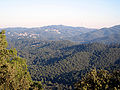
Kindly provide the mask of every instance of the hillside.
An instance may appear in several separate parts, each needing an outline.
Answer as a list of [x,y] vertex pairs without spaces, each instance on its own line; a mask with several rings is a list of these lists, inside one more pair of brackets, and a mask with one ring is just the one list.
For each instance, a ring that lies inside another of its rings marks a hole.
[[41,81],[42,80],[44,84],[48,84],[49,86],[49,82],[53,83],[52,85],[56,84],[60,85],[60,84],[64,85],[61,87],[66,88],[66,84],[68,86],[72,86],[75,82],[79,81],[82,75],[83,75],[87,72],[94,67],[94,68],[101,69],[106,69],[110,71],[115,69],[119,69],[120,67],[120,63],[119,65],[120,59],[120,44],[105,44],[99,43],[81,44],[76,44],[69,41],[46,41],[34,40],[30,40],[24,39],[26,40],[21,39],[23,40],[19,40],[12,42],[19,52],[19,55],[22,57],[27,59],[27,63],[28,65],[29,71],[33,80]]
[[71,38],[73,41],[77,41],[90,42],[98,42],[109,43],[113,43],[111,42],[115,43],[119,43],[120,42],[119,38],[120,39],[119,35],[120,37],[120,25],[117,25],[109,28],[103,28],[98,30],[85,33]]
[[[8,28],[7,31],[7,40],[9,43],[8,49],[15,47],[16,48],[18,52],[18,56],[27,59],[28,70],[29,70],[31,77],[34,81],[42,81],[42,83],[46,88],[49,87],[56,89],[60,89],[60,88],[69,90],[68,89],[73,88],[74,83],[75,83],[81,79],[81,77],[91,70],[92,68],[109,70],[107,71],[111,72],[114,70],[120,69],[120,26],[118,25],[113,27],[107,28],[103,28],[98,30],[96,29],[90,29],[79,27],[72,27],[60,25],[56,26],[57,25],[51,25],[53,26],[48,26],[37,28]],[[61,36],[63,37],[61,40]]]

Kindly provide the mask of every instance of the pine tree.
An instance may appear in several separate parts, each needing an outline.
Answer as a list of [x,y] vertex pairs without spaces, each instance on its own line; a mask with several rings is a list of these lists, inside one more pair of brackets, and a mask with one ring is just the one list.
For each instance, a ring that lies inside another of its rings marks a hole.
[[33,86],[34,83],[36,83],[32,81],[29,73],[27,68],[26,61],[25,59],[21,58],[18,56],[17,57],[17,52],[15,48],[11,49],[6,49],[7,47],[7,43],[5,34],[5,30],[2,30],[2,32],[0,32],[0,89],[9,90],[19,90],[17,89],[22,90],[27,90],[31,88],[33,90],[33,89],[40,90],[42,87],[39,81],[39,83],[35,82],[37,83],[37,86]]

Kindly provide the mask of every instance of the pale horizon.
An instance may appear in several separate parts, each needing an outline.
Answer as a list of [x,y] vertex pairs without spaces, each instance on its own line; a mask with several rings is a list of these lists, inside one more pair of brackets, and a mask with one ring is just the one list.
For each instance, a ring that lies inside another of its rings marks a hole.
[[[99,27],[93,27],[81,26],[75,26],[69,25],[57,24],[52,24],[55,25],[61,25],[65,26],[78,27],[82,27],[86,28],[97,29],[108,28],[118,25],[120,25],[120,24],[111,25]],[[37,28],[47,26],[53,26],[51,25],[40,25],[42,26],[38,25],[40,26],[29,26],[31,27],[25,26],[12,26],[0,27],[0,29],[11,28]]]
[[100,29],[98,28],[111,27],[115,25],[120,25],[120,11],[119,13],[120,5],[120,0],[18,0],[3,0],[1,1],[0,2],[0,13],[1,11],[0,18],[0,28],[15,27],[27,27],[25,28],[39,27],[51,25],[61,25],[78,27],[95,28]]

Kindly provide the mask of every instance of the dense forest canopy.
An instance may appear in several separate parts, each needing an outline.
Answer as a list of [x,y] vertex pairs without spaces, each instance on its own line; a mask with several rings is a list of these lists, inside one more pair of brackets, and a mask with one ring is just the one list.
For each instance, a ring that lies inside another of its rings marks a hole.
[[[6,42],[6,40],[5,31],[3,30],[0,34],[0,88],[9,89],[19,89],[23,88],[32,90],[35,89],[41,89],[42,87],[46,90],[47,89],[59,90],[78,89],[90,89],[94,87],[94,89],[118,89],[120,84],[120,78],[119,80],[120,74],[119,75],[120,64],[120,45],[118,42],[114,43],[104,43],[100,42],[88,43],[84,43],[82,44],[73,42],[66,40],[61,40],[57,41],[36,39],[30,38],[20,38],[20,39],[13,37],[8,37]],[[95,79],[96,77],[95,82],[91,82],[91,80],[94,81],[93,77],[94,75],[95,73]],[[113,84],[109,82],[113,82],[118,84]],[[91,71],[92,68],[96,68],[96,69]],[[103,74],[103,78],[99,76]],[[92,72],[96,72],[92,75]],[[96,88],[95,85],[99,85]],[[105,77],[104,74],[108,76]],[[44,86],[41,86],[41,82],[42,84]],[[104,82],[106,83],[104,86]]]
[[18,54],[22,57],[27,59],[28,69],[30,73],[33,80],[42,81],[43,84],[56,86],[57,84],[57,87],[67,88],[72,87],[73,89],[73,84],[81,79],[81,77],[85,75],[85,73],[89,72],[91,69],[92,68],[101,69],[105,69],[111,72],[111,71],[115,70],[120,69],[120,44],[118,43],[105,44],[103,43],[95,43],[77,44],[66,40],[58,41],[48,41],[33,39],[29,39],[25,38],[27,39],[20,39],[18,40],[16,39],[9,41],[10,43],[9,47],[10,46],[14,45],[12,46],[16,47],[19,53]]
[[78,90],[119,90],[120,88],[120,70],[111,71],[113,72],[111,73],[110,73],[106,70],[99,70],[93,69],[93,70],[86,74],[86,76],[82,78],[82,80],[76,83],[75,84],[75,89]]

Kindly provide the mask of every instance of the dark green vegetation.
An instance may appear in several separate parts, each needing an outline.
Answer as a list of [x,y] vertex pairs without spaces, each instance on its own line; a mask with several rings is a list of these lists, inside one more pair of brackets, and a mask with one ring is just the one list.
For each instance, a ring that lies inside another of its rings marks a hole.
[[96,69],[92,70],[91,72],[87,73],[85,77],[82,78],[82,80],[75,84],[75,90],[119,90],[120,88],[120,70],[113,71],[112,73],[107,72],[109,71],[104,70],[100,70],[96,71]]
[[14,45],[18,50],[21,57],[27,58],[28,61],[27,62],[29,71],[33,80],[42,81],[42,83],[48,85],[46,86],[51,86],[59,88],[68,89],[73,88],[73,84],[81,79],[81,76],[90,71],[91,68],[101,69],[105,69],[111,72],[111,71],[115,70],[120,69],[120,44],[115,43],[113,44],[92,43],[86,44],[77,44],[67,41],[47,41],[24,39],[25,40],[21,39],[15,41],[15,38],[13,42],[12,40],[12,45]]
[[[18,56],[22,57],[27,59],[28,70],[30,74],[32,79],[35,81],[41,81],[43,85],[44,88],[49,90],[51,88],[56,90],[56,89],[60,90],[65,89],[74,89],[74,83],[78,82],[78,84],[75,84],[77,89],[78,88],[82,88],[80,85],[84,86],[82,87],[87,87],[87,82],[87,78],[89,83],[89,80],[89,73],[92,68],[96,68],[97,70],[101,70],[101,69],[109,71],[107,80],[111,80],[112,74],[114,70],[119,70],[120,68],[120,25],[115,26],[110,28],[105,28],[98,30],[94,29],[90,29],[75,27],[68,27],[60,25],[56,26],[50,26],[38,28],[30,28],[32,29],[24,28],[17,28],[12,31],[13,28],[8,28],[7,31],[7,39],[9,43],[9,48],[15,47],[16,48],[18,52]],[[97,75],[97,81],[99,82],[99,78],[103,79],[104,78],[101,78],[99,74],[103,73],[103,77],[104,75],[105,74],[101,71],[96,71]],[[103,85],[104,80],[100,82],[102,83],[100,84],[95,82],[95,86],[97,84],[100,89],[102,84]],[[82,85],[80,80],[82,76],[83,77],[82,82],[86,82],[85,83],[86,84]],[[84,76],[87,72],[88,74],[85,78]],[[34,86],[38,83],[36,83],[30,86]],[[110,83],[106,81],[106,85]],[[112,86],[109,87],[114,88],[114,85],[111,87]],[[70,41],[75,41],[74,43]],[[104,87],[101,88],[103,89],[104,89],[105,85]],[[88,84],[91,85],[92,83]]]
[[0,32],[0,89],[3,90],[26,90],[24,89],[29,90],[27,89],[34,90],[32,89],[38,90],[38,89],[40,90],[42,88],[40,82],[33,82],[31,79],[31,77],[28,71],[26,63],[26,59],[25,61],[24,59],[19,57],[18,55],[17,57],[17,52],[15,48],[11,49],[6,49],[7,47],[7,43],[5,33],[5,31],[1,31],[3,32]]

